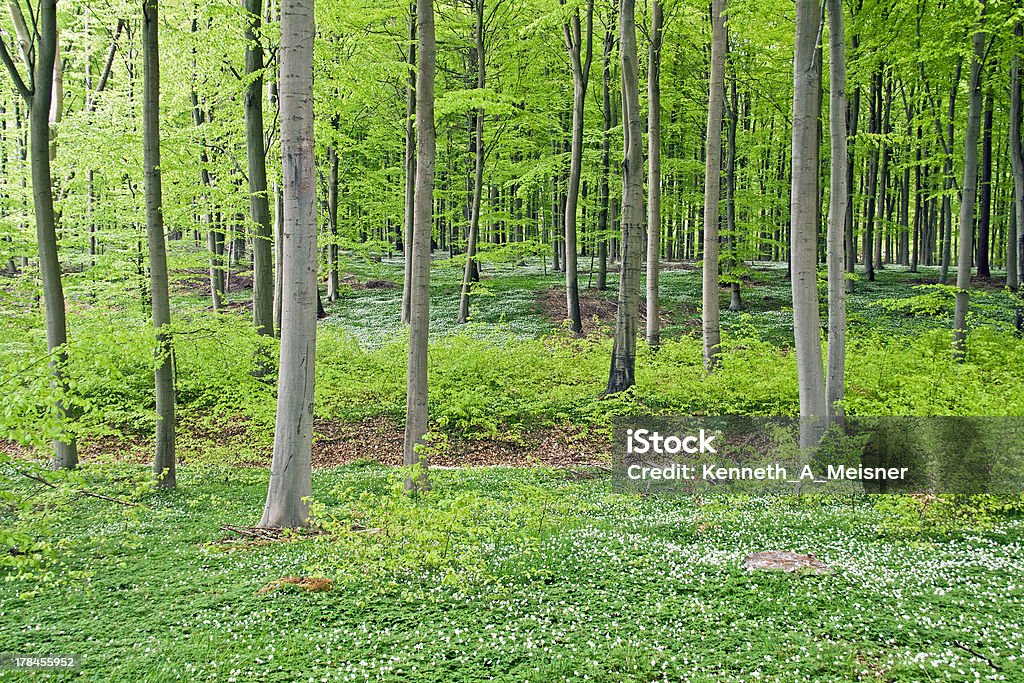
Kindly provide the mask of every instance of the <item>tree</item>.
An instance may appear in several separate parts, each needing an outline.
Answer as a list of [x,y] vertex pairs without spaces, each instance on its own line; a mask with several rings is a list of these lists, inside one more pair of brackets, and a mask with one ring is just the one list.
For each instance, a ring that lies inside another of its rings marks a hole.
[[261,24],[262,0],[244,0],[247,15],[246,28],[245,72],[247,83],[244,99],[244,109],[248,179],[250,206],[250,218],[253,225],[253,324],[259,334],[272,337],[274,332],[273,309],[274,280],[272,248],[273,239],[267,187],[266,152],[264,137],[263,102],[263,87],[264,57],[260,34]]
[[817,258],[818,140],[819,64],[815,58],[819,15],[818,4],[813,0],[797,0],[792,117],[791,245],[793,309],[801,420],[801,447],[816,444],[821,427],[820,420],[826,416],[825,387],[822,364],[817,283]]
[[[31,163],[32,191],[40,274],[42,280],[45,311],[46,339],[54,385],[67,397],[68,388],[63,369],[67,362],[67,331],[65,302],[58,248],[52,186],[50,143],[50,112],[54,91],[54,70],[57,52],[58,32],[55,0],[40,0],[37,9],[38,16],[36,30],[29,33],[20,4],[15,0],[11,0],[9,6],[17,37],[20,55],[28,75],[26,82],[7,48],[6,41],[0,38],[0,55],[19,94],[29,108],[29,155]],[[55,456],[52,462],[53,468],[72,469],[78,464],[77,444],[74,437],[55,441]],[[66,399],[58,399],[57,408],[61,421],[66,425],[70,416]]]
[[316,186],[313,131],[312,59],[315,32],[313,0],[281,0],[281,75],[279,91],[283,177],[283,278],[281,351],[274,447],[267,499],[260,525],[265,528],[294,528],[307,526],[312,485],[311,464],[315,361],[316,355],[317,275]]
[[159,487],[166,488],[176,487],[175,456],[175,391],[173,371],[173,354],[166,246],[164,232],[162,186],[160,155],[160,98],[159,20],[157,0],[144,0],[142,44],[144,77],[143,84],[143,134],[146,219],[149,260],[152,318],[156,341],[155,389],[156,399],[156,427],[154,469]]
[[[1008,148],[1010,157],[1014,191],[1013,196],[1013,219],[1011,223],[1017,230],[1007,230],[1007,286],[1015,291],[1019,287],[1018,254],[1017,233],[1024,233],[1024,146],[1022,142],[1022,92],[1021,57],[1018,52],[1012,55],[1011,72],[1009,122],[1009,139]],[[1019,43],[1024,27],[1019,20],[1014,28],[1014,37]]]
[[974,220],[974,207],[977,195],[978,175],[978,146],[980,133],[983,101],[982,84],[983,62],[985,54],[986,35],[983,31],[985,5],[983,0],[981,19],[972,39],[973,52],[970,76],[968,114],[964,140],[964,169],[959,220],[959,241],[957,271],[957,289],[954,316],[953,354],[956,361],[963,362],[966,358],[966,324],[972,268]]
[[421,465],[418,477],[407,477],[405,484],[407,491],[429,488],[426,457],[423,451],[428,424],[428,374],[429,300],[431,241],[433,229],[433,195],[435,160],[434,83],[436,64],[435,28],[432,0],[417,0],[417,34],[419,63],[417,72],[416,93],[417,166],[414,200],[414,216],[410,300],[410,337],[407,370],[407,400],[404,442],[404,464],[408,466]]
[[830,176],[831,183],[827,235],[828,301],[828,347],[825,390],[829,418],[841,417],[843,411],[846,333],[845,276],[846,272],[845,235],[849,192],[846,166],[848,161],[845,32],[842,0],[828,0],[830,44],[830,138],[831,149]]
[[[563,27],[565,45],[570,59],[573,81],[573,98],[570,165],[566,195],[564,224],[567,315],[572,330],[576,335],[583,332],[579,298],[577,258],[577,218],[583,151],[584,115],[587,88],[593,55],[593,0],[588,0],[586,12],[586,23],[585,36],[581,35],[581,22],[578,9],[574,10],[568,22]],[[560,0],[564,6],[566,0]]]
[[718,365],[720,352],[719,259],[719,230],[721,183],[722,139],[722,122],[725,94],[725,85],[724,81],[726,54],[725,16],[726,0],[713,0],[711,9],[712,19],[711,62],[709,80],[704,203],[703,282],[703,343],[705,368],[710,372]]
[[602,91],[602,112],[603,116],[600,179],[600,202],[598,218],[598,273],[596,287],[599,291],[605,291],[607,287],[608,243],[607,231],[609,227],[610,195],[609,181],[611,150],[611,132],[613,117],[611,91],[612,69],[612,52],[615,42],[614,9],[609,14],[603,48]]
[[407,63],[409,68],[406,99],[404,175],[403,232],[403,251],[404,271],[401,321],[408,325],[410,317],[410,298],[412,257],[411,250],[413,230],[416,163],[416,140],[415,117],[416,95],[416,41],[417,37],[416,18],[416,5],[414,1],[410,6],[408,28],[408,53]]
[[621,264],[615,329],[611,364],[606,393],[613,394],[624,391],[635,384],[635,364],[636,328],[638,315],[643,224],[643,193],[642,136],[639,103],[639,76],[635,16],[635,0],[621,0],[619,23],[620,57],[622,90],[624,148],[621,214]]
[[648,203],[647,260],[647,307],[646,334],[648,345],[656,350],[660,342],[659,282],[661,239],[661,93],[660,79],[663,32],[663,10],[661,0],[653,0],[651,11],[651,31],[649,47],[648,88]]
[[[473,114],[474,124],[474,134],[473,143],[475,152],[469,227],[467,236],[466,261],[461,289],[459,310],[457,322],[462,325],[469,320],[469,303],[472,284],[477,278],[476,252],[479,233],[480,214],[482,198],[485,151],[483,138],[485,113],[483,108],[477,108]],[[472,0],[475,16],[475,29],[474,34],[477,71],[476,76],[476,87],[482,91],[486,86],[486,59],[484,35],[484,0]]]

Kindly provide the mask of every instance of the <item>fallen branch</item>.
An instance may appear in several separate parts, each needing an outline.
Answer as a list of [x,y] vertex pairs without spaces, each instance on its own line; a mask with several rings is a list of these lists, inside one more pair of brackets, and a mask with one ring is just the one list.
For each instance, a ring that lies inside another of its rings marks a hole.
[[1003,668],[996,664],[989,658],[963,643],[959,641],[954,641],[953,643],[955,647],[959,648],[986,662],[992,668],[997,671],[1001,671]]
[[[126,506],[133,507],[138,506],[139,503],[120,499],[108,496],[85,489],[79,489],[78,494]],[[16,472],[29,479],[42,484],[52,489],[59,489],[57,485],[41,476],[37,475],[14,468]]]

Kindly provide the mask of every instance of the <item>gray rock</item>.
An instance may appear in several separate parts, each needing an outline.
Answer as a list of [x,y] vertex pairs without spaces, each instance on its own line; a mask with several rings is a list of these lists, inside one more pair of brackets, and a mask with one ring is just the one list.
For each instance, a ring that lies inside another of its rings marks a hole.
[[786,551],[764,551],[749,555],[744,560],[744,565],[747,570],[754,571],[780,571],[811,574],[824,574],[831,573],[831,569],[812,554],[803,554]]

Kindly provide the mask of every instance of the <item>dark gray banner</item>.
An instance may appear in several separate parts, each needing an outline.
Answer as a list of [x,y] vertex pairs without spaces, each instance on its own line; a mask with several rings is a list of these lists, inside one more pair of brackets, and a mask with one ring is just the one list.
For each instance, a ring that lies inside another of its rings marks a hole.
[[732,416],[654,416],[618,418],[613,425],[613,484],[620,490],[673,494],[717,492],[756,495],[780,495],[798,493],[862,493],[1015,494],[1024,492],[1024,417],[854,417],[831,423],[821,420]]

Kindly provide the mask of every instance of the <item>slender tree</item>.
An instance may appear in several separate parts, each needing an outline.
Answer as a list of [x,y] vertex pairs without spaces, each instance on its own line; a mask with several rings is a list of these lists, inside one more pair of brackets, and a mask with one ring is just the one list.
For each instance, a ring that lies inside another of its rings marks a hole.
[[643,175],[642,131],[639,102],[639,76],[635,16],[635,0],[621,0],[619,23],[620,56],[622,91],[624,149],[621,213],[620,277],[613,348],[607,393],[612,394],[624,391],[635,384],[635,358],[643,231]]
[[796,347],[801,423],[801,446],[806,447],[816,444],[827,413],[821,347],[817,278],[818,164],[818,90],[820,86],[816,49],[819,20],[819,5],[813,0],[797,0],[793,104],[791,214],[791,281],[793,296],[794,335]]
[[434,83],[436,66],[435,26],[432,0],[417,0],[417,18],[418,62],[416,90],[417,169],[416,176],[410,300],[410,336],[407,372],[407,399],[404,444],[404,462],[406,466],[421,465],[419,476],[406,478],[406,490],[429,488],[426,456],[423,451],[428,424],[428,367],[429,301],[431,243],[433,228],[433,195],[436,141],[434,114]]
[[828,347],[826,381],[826,399],[829,418],[841,417],[843,412],[846,330],[845,277],[846,273],[845,232],[849,192],[846,167],[848,158],[847,129],[846,63],[845,30],[842,0],[828,0],[830,44],[830,140],[831,147],[830,176],[831,183],[827,235],[828,301]]
[[401,319],[404,324],[408,324],[410,319],[410,298],[412,257],[411,248],[413,241],[414,203],[416,164],[416,140],[415,117],[416,95],[416,13],[416,5],[414,1],[409,7],[407,62],[409,70],[406,92],[405,151],[404,162],[403,253],[404,272],[402,308]]
[[262,21],[262,0],[244,0],[246,13],[245,38],[245,71],[247,83],[244,99],[244,111],[250,214],[253,232],[253,324],[260,335],[272,336],[274,332],[273,309],[274,280],[272,247],[273,239],[267,182],[263,108],[264,60],[261,31]]
[[653,0],[651,10],[651,29],[648,56],[648,194],[647,267],[647,301],[646,336],[648,345],[655,349],[660,345],[659,283],[661,239],[661,55],[663,40],[663,9],[661,0]]
[[[573,98],[570,165],[566,195],[564,224],[567,315],[572,331],[576,334],[583,332],[579,298],[577,255],[577,217],[582,167],[584,120],[587,88],[593,55],[593,0],[588,0],[586,9],[585,36],[581,27],[581,21],[578,9],[574,11],[568,21],[563,27],[564,41],[570,60],[573,82]],[[564,6],[566,0],[560,0]]]
[[309,499],[312,488],[311,462],[316,328],[318,295],[317,284],[316,178],[314,154],[312,68],[314,35],[314,0],[281,0],[281,75],[279,91],[281,114],[281,141],[283,176],[283,273],[281,351],[274,447],[267,499],[260,526],[267,528],[294,528],[307,526],[309,522]]
[[156,428],[154,470],[159,487],[170,488],[176,486],[175,459],[175,393],[172,356],[173,352],[166,248],[163,219],[162,185],[160,155],[159,101],[160,93],[159,22],[157,0],[144,0],[143,7],[142,45],[144,74],[143,83],[143,135],[146,219],[149,256],[152,317],[156,340],[155,391],[156,395]]
[[[464,325],[469,319],[469,307],[472,284],[478,277],[476,257],[482,199],[484,163],[486,158],[483,138],[485,113],[482,107],[473,111],[474,127],[473,143],[475,152],[470,211],[470,221],[467,235],[466,260],[460,296],[460,302],[457,322]],[[473,0],[475,19],[475,29],[474,34],[477,71],[476,75],[476,87],[481,90],[486,87],[486,61],[484,33],[484,0]]]
[[[5,40],[0,40],[0,55],[19,94],[29,107],[29,156],[31,164],[32,191],[40,274],[43,288],[47,347],[54,384],[66,394],[68,387],[63,370],[67,362],[67,331],[65,303],[58,248],[52,186],[50,147],[50,112],[54,89],[54,69],[57,51],[58,31],[55,0],[41,0],[37,7],[36,31],[29,33],[19,2],[11,0],[9,6],[18,42],[20,55],[28,76],[27,83],[9,52]],[[52,462],[53,468],[72,469],[78,464],[77,444],[74,437],[55,441],[55,456]],[[64,401],[60,399],[57,403],[58,414],[65,426],[71,417]]]
[[711,60],[709,82],[707,130],[705,165],[703,267],[703,348],[705,368],[710,372],[718,365],[720,352],[719,249],[719,234],[722,146],[722,126],[725,92],[726,37],[725,32],[726,0],[712,0],[712,23]]
[[607,287],[609,215],[610,211],[610,195],[609,182],[611,151],[611,131],[613,119],[611,92],[612,68],[612,53],[615,42],[615,17],[614,6],[607,20],[607,27],[604,39],[603,52],[602,87],[602,111],[603,117],[600,177],[600,205],[598,217],[598,273],[596,287],[599,291],[605,291]]
[[[1014,290],[1019,288],[1019,247],[1017,241],[1017,233],[1024,233],[1024,144],[1022,144],[1022,58],[1018,52],[1012,55],[1010,82],[1009,141],[1008,145],[1014,189],[1013,198],[1013,212],[1015,220],[1010,223],[1017,229],[1007,231],[1007,286]],[[1018,43],[1024,31],[1024,26],[1019,20],[1014,29],[1014,35]]]
[[981,18],[972,39],[973,50],[969,89],[968,115],[964,139],[964,169],[959,220],[959,241],[957,271],[957,289],[954,316],[953,354],[956,361],[963,362],[966,357],[967,318],[972,269],[974,221],[974,208],[978,187],[978,147],[981,124],[983,99],[982,86],[983,63],[985,51],[986,34],[983,30],[985,5],[983,0]]

